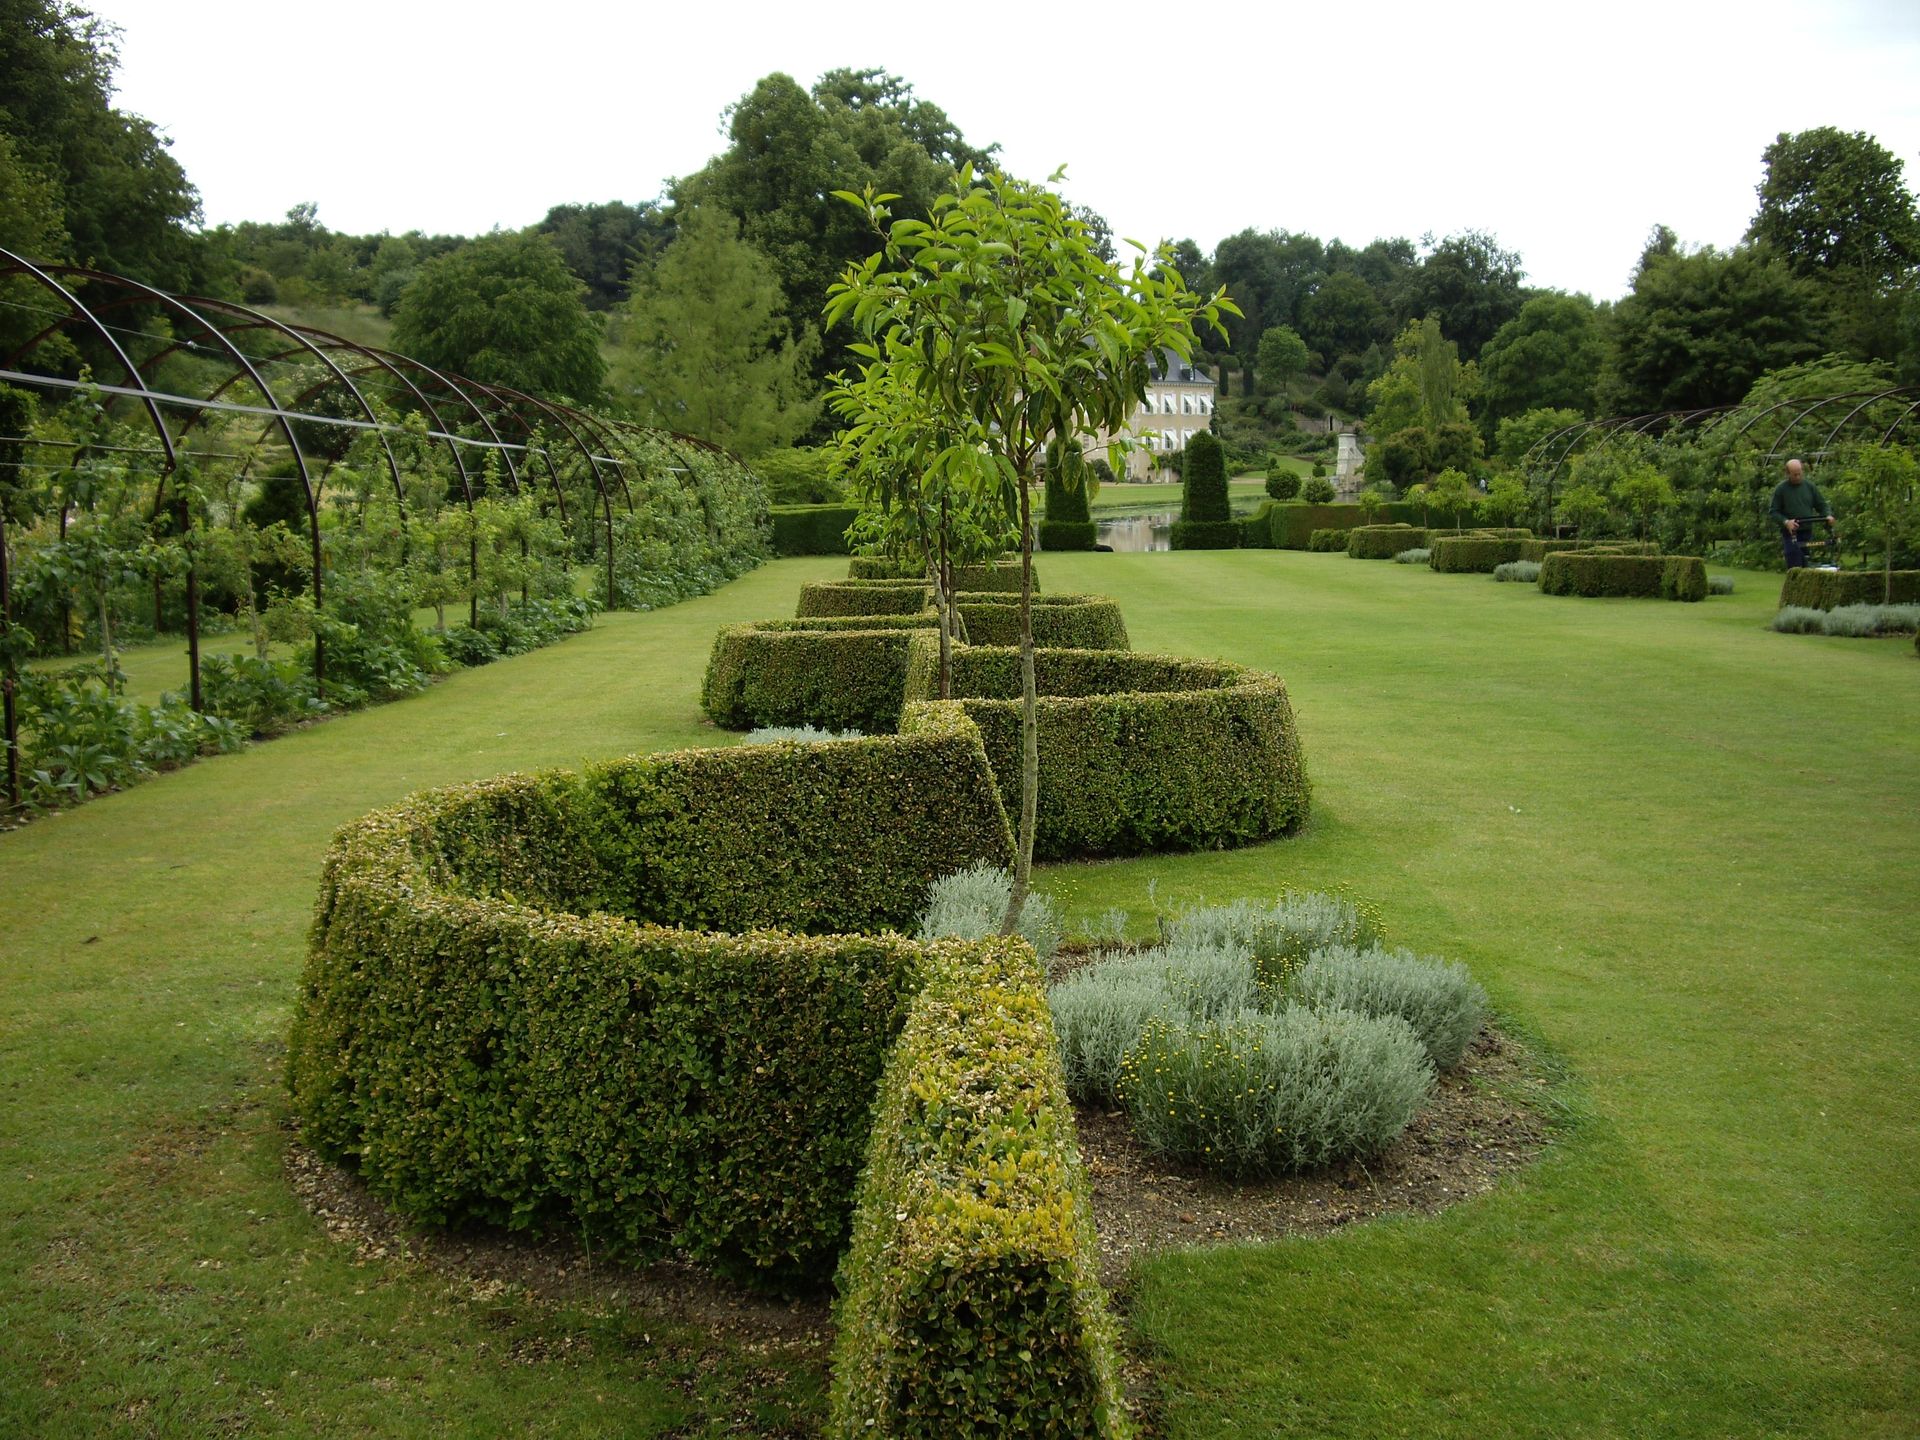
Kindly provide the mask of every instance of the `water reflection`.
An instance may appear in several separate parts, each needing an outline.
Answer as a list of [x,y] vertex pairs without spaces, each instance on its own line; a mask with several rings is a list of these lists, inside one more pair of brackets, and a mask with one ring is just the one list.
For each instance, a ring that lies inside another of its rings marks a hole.
[[1138,515],[1096,521],[1096,542],[1120,553],[1167,551],[1171,548],[1170,537],[1171,527],[1178,517],[1178,511],[1170,511],[1160,514]]

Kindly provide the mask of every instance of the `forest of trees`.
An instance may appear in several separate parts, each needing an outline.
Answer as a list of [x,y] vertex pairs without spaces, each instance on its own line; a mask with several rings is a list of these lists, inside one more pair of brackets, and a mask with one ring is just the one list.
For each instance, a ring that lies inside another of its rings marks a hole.
[[[883,70],[835,70],[808,87],[783,74],[768,75],[729,108],[726,148],[650,200],[559,203],[527,230],[472,237],[332,232],[311,203],[278,220],[203,228],[195,190],[149,122],[113,108],[114,32],[65,0],[0,0],[0,245],[40,257],[89,263],[160,285],[272,306],[369,306],[394,319],[396,336],[437,365],[622,411],[753,453],[822,437],[833,420],[819,401],[847,343],[821,321],[829,284],[877,242],[857,209],[831,197],[870,186],[896,195],[895,216],[918,216],[960,163],[991,163],[998,146],[971,142],[944,111]],[[1820,129],[1782,135],[1764,151],[1765,173],[1749,232],[1730,249],[1696,246],[1656,224],[1618,302],[1527,285],[1524,259],[1486,231],[1352,243],[1276,228],[1247,227],[1205,250],[1189,238],[1174,245],[1175,262],[1194,289],[1225,285],[1242,312],[1207,362],[1220,367],[1241,413],[1289,424],[1297,410],[1359,419],[1384,444],[1396,479],[1496,461],[1507,449],[1500,431],[1532,414],[1628,414],[1738,402],[1768,372],[1830,355],[1887,380],[1920,381],[1920,221],[1899,160],[1866,134]],[[1444,367],[1445,412],[1406,410],[1407,380],[1424,366],[1431,388]],[[479,304],[477,294],[522,294],[526,305]],[[26,322],[0,309],[0,340]]]

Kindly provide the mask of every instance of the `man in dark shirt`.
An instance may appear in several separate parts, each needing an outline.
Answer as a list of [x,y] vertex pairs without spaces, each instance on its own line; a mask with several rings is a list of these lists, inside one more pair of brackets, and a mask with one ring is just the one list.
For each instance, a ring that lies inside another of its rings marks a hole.
[[1831,532],[1835,524],[1835,519],[1817,486],[1804,478],[1804,466],[1799,458],[1786,461],[1786,477],[1773,491],[1770,507],[1770,518],[1780,527],[1787,569],[1805,567],[1807,559],[1806,541],[1814,521],[1823,519]]

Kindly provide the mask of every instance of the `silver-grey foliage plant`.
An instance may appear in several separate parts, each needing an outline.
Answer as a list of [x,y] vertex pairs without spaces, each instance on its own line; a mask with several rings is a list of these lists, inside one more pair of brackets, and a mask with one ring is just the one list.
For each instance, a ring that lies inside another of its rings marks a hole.
[[[1012,877],[1005,871],[984,862],[940,879],[932,888],[918,925],[921,939],[947,938],[982,939],[998,933],[1007,912],[1012,889]],[[1060,945],[1062,930],[1055,907],[1049,898],[1029,891],[1020,914],[1017,932],[1032,945],[1043,964],[1051,962]]]
[[1420,1038],[1434,1066],[1443,1071],[1455,1068],[1485,1022],[1489,1004],[1484,990],[1460,963],[1420,957],[1407,950],[1340,946],[1316,951],[1292,982],[1291,995],[1314,1008],[1335,1007],[1375,1016],[1394,1015],[1406,1021]]

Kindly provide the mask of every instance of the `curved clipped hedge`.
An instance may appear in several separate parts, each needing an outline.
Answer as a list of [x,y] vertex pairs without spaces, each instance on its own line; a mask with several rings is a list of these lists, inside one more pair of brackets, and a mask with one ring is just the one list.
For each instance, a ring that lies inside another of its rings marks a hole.
[[1627,555],[1594,551],[1561,551],[1548,554],[1541,563],[1538,585],[1543,593],[1559,595],[1639,597],[1691,602],[1705,599],[1708,589],[1704,562],[1693,557]]
[[1796,567],[1786,573],[1779,602],[1781,608],[1791,605],[1824,610],[1852,604],[1911,603],[1920,602],[1920,570],[1891,571],[1892,588],[1890,600],[1882,571],[1831,571]]
[[1527,542],[1524,538],[1471,535],[1434,537],[1429,543],[1431,569],[1441,573],[1490,573],[1499,565],[1522,558],[1522,548]]
[[[1060,595],[1032,597],[1033,636],[1036,647],[1127,650],[1131,642],[1118,603],[1102,595]],[[966,640],[973,645],[1018,645],[1020,630],[1018,596],[958,593],[955,604],[965,627]]]
[[911,620],[911,624],[821,623],[822,628],[801,628],[806,622],[743,624],[722,628],[716,636],[704,679],[701,705],[715,724],[728,729],[810,725],[830,730],[856,729],[870,734],[897,730],[904,687],[909,639],[933,621],[917,617],[857,617],[862,622]]
[[515,775],[421,795],[343,828],[328,855],[291,1037],[287,1076],[309,1140],[329,1155],[355,1159],[371,1190],[428,1224],[467,1220],[577,1234],[630,1255],[678,1251],[728,1270],[783,1282],[821,1279],[847,1234],[850,1190],[866,1143],[874,1085],[933,947],[882,934],[696,933],[666,926],[842,932],[909,925],[934,879],[981,857],[1003,864],[1013,843],[976,735],[958,717],[913,736],[631,757],[581,770]]
[[1313,532],[1304,548],[1313,553],[1329,553],[1344,552],[1347,548],[1351,531],[1344,529],[1320,529]]
[[772,525],[772,551],[777,556],[831,555],[848,553],[848,544],[845,533],[857,517],[858,507],[842,504],[818,504],[814,505],[772,506],[769,512]]
[[[956,591],[997,592],[1018,592],[1021,587],[1021,565],[1017,556],[990,564],[954,566],[954,587]],[[921,570],[909,568],[888,557],[854,556],[849,564],[849,578],[856,580],[922,581],[927,577]],[[1041,588],[1037,569],[1033,581],[1035,593]]]
[[996,939],[970,951],[930,952],[926,977],[881,1080],[867,1167],[861,1178],[850,1246],[840,1266],[829,1432],[833,1437],[1120,1437],[1131,1433],[1118,1374],[1116,1332],[1097,1279],[1097,1251],[1088,1193],[1038,963],[1024,942]]
[[[1310,791],[1288,694],[1279,678],[1232,664],[1127,652],[1047,649],[1035,651],[1040,777],[1035,854],[1046,859],[1248,845],[1297,830],[1308,814]],[[1017,649],[957,646],[952,655],[953,701],[934,701],[933,666],[924,637],[911,652],[902,733],[917,733],[953,710],[963,711],[978,726],[1009,814],[1017,813],[1020,784],[1020,686]]]
[[1406,549],[1424,547],[1429,533],[1425,529],[1400,523],[1386,525],[1374,525],[1357,527],[1349,531],[1346,551],[1350,558],[1380,560],[1389,560]]
[[795,617],[803,619],[829,616],[915,614],[928,608],[932,599],[932,586],[924,580],[848,579],[849,580],[805,582],[801,588]]

